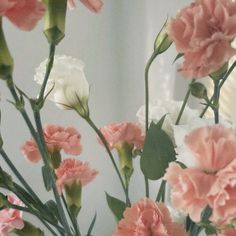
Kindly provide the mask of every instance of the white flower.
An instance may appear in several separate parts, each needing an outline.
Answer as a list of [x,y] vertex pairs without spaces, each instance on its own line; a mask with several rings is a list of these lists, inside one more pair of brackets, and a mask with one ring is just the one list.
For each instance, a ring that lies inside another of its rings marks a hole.
[[[54,64],[47,83],[45,94],[46,95],[50,92],[47,98],[52,101],[55,102],[58,107],[62,109],[74,109],[80,112],[88,112],[89,85],[87,81],[83,70],[85,65],[81,60],[69,56],[61,55],[56,55],[54,59]],[[47,64],[47,60],[44,60],[39,66],[36,70],[36,73],[34,77],[36,82],[41,85],[43,82]]]
[[[174,142],[174,138],[173,127],[174,126],[179,113],[182,105],[182,101],[166,100],[156,100],[149,104],[149,124],[150,124],[152,120],[155,124],[156,123],[165,115],[167,115],[163,124],[162,128],[171,138]],[[190,122],[193,119],[199,116],[199,112],[196,110],[191,109],[187,106],[186,106],[180,121],[179,124],[186,124]],[[137,115],[139,121],[142,126],[145,127],[145,105],[141,106],[136,115]]]

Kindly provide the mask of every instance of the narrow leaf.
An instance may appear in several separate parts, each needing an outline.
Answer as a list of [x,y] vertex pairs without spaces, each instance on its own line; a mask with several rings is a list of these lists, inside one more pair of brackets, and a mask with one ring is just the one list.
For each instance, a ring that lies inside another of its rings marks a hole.
[[126,204],[122,201],[118,199],[113,197],[106,193],[106,198],[108,205],[110,209],[114,215],[117,221],[120,221],[123,217],[123,213],[126,208]]
[[52,173],[51,173],[52,171],[50,167],[44,166],[42,168],[42,173],[45,187],[47,191],[50,191],[52,187],[52,178],[51,180]]
[[180,58],[184,56],[184,54],[182,53],[178,53],[173,62],[174,63]]
[[95,214],[90,225],[87,233],[86,236],[92,236],[91,233],[94,227],[96,221],[97,213],[95,213]]

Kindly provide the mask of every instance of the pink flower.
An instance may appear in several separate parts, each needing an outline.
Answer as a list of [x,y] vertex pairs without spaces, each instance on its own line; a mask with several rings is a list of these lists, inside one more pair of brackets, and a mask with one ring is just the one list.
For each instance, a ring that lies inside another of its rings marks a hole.
[[[68,154],[77,155],[81,153],[82,149],[80,141],[81,137],[81,136],[76,129],[71,127],[65,128],[61,126],[53,125],[48,125],[43,129],[44,135],[44,137],[49,151],[52,152],[57,152],[62,150],[66,153]],[[41,158],[38,148],[36,144],[33,139],[31,139],[27,141],[26,142],[21,148],[23,155],[29,160],[33,162],[38,162]]]
[[184,213],[189,215],[194,222],[199,222],[201,218],[201,213],[205,208],[208,204],[206,197],[209,191],[209,187],[214,183],[215,176],[207,174],[202,171],[195,168],[189,168],[183,169],[176,163],[172,162],[167,169],[164,178],[171,187],[171,199],[174,207]]
[[113,235],[114,236],[145,236],[149,235],[156,236],[183,236],[187,235],[183,227],[179,224],[172,222],[169,212],[166,206],[162,203],[158,203],[153,201],[149,199],[142,199],[130,208],[126,208],[124,214],[124,218],[119,222]]
[[217,70],[227,62],[228,62],[231,57],[236,54],[236,50],[231,47],[231,42],[236,36],[236,2],[229,0],[196,0],[191,5],[181,10],[179,14],[171,22],[169,26],[169,36],[174,42],[179,53],[184,53],[184,60],[183,64],[179,70],[187,77],[196,78],[203,77]]
[[221,125],[212,125],[214,126],[205,127],[196,129],[189,134],[185,138],[185,142],[188,146],[192,152],[194,156],[198,161],[199,165],[199,168],[208,172],[214,172],[220,170],[229,164],[232,160],[236,158],[236,133],[234,129],[226,128]]
[[65,128],[61,126],[53,125],[49,125],[44,128],[44,134],[45,140],[50,151],[53,151],[54,149],[58,150],[62,149],[65,153],[75,155],[77,155],[81,153],[82,149],[80,142],[81,136],[76,130],[75,128],[71,127]]
[[[80,0],[87,8],[93,12],[98,13],[101,9],[103,5],[103,2],[100,0]],[[68,5],[70,9],[74,9],[76,4],[75,5],[75,0],[68,0]]]
[[1,0],[0,7],[0,16],[3,16],[7,17],[10,21],[18,27],[23,30],[27,30],[28,31],[33,29],[37,23],[43,16],[45,12],[45,7],[43,3],[41,1],[37,0]]
[[138,149],[142,149],[144,144],[144,136],[142,135],[142,131],[138,124],[130,123],[126,122],[128,123],[123,122],[125,123],[114,123],[106,126],[100,129],[100,130],[109,144],[110,149],[116,148],[123,144],[124,143],[128,143],[129,145],[133,145],[134,147]]
[[219,234],[216,235],[218,236],[236,236],[236,230],[234,229],[227,229],[223,231]]
[[90,182],[95,178],[98,173],[96,170],[90,168],[88,164],[89,163],[84,163],[78,160],[74,159],[67,159],[63,161],[62,161],[58,169],[55,170],[55,172],[57,179],[56,183],[59,191],[61,193],[66,185],[71,185],[74,181],[79,182],[83,186],[84,186]]
[[[24,227],[24,223],[22,219],[22,212],[18,210],[14,209],[7,208],[0,211],[0,235],[3,236],[8,236],[11,231],[15,229],[21,229]],[[24,206],[24,204],[13,194],[9,194],[8,197],[8,201],[12,204],[20,206]]]
[[22,145],[21,150],[26,159],[27,159],[32,162],[35,163],[37,163],[40,159],[41,161],[41,156],[37,146],[34,140],[32,139],[28,140],[27,140],[23,146]]
[[208,186],[211,186],[210,190],[207,196],[208,202],[210,206],[213,210],[213,213],[210,219],[213,222],[217,224],[221,224],[230,223],[230,221],[236,218],[236,200],[235,196],[236,190],[236,160],[234,160],[226,167],[220,171],[216,174],[217,178],[214,184]]

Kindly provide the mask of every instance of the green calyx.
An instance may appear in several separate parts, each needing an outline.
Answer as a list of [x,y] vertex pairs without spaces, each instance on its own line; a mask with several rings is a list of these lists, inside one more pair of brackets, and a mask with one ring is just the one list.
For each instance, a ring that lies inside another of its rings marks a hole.
[[47,39],[50,44],[57,44],[64,38],[65,34],[65,26],[66,16],[67,4],[67,0],[44,0],[45,5],[47,6],[47,10],[45,14],[45,16],[44,33]]
[[11,77],[13,70],[13,59],[8,48],[4,34],[2,26],[2,19],[0,16],[0,78],[6,80],[4,79],[9,79],[7,78]]

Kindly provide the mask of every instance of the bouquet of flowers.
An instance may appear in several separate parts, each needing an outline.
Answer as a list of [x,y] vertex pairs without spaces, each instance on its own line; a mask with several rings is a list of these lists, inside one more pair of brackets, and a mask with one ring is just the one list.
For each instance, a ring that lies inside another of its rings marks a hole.
[[[196,236],[202,234],[216,236],[236,236],[236,130],[228,117],[220,113],[220,92],[227,79],[231,77],[236,64],[233,58],[236,53],[233,43],[236,36],[236,2],[232,0],[196,0],[178,12],[176,16],[166,21],[155,39],[153,52],[146,66],[144,78],[145,103],[137,112],[138,122],[128,122],[114,123],[98,128],[92,118],[89,106],[89,86],[84,73],[84,64],[81,60],[67,56],[54,54],[65,35],[65,25],[67,8],[73,9],[77,6],[75,0],[0,0],[0,80],[13,96],[10,102],[21,115],[32,137],[22,145],[21,150],[24,157],[33,164],[41,165],[43,182],[46,191],[53,193],[54,198],[44,202],[29,184],[15,165],[4,146],[4,134],[0,135],[0,155],[11,170],[10,174],[0,166],[0,186],[2,190],[0,194],[0,236],[7,236],[12,233],[21,236],[42,236],[47,234],[64,236],[99,235],[94,229],[97,214],[89,220],[87,232],[81,232],[78,217],[83,206],[81,199],[85,187],[98,175],[98,171],[92,168],[89,163],[80,161],[77,157],[82,151],[80,134],[74,127],[65,127],[51,124],[44,127],[41,120],[41,112],[47,100],[52,100],[60,110],[72,110],[94,130],[99,144],[104,146],[125,195],[116,197],[109,193],[104,196],[117,224],[113,232],[106,235],[121,236]],[[14,63],[4,33],[2,23],[6,18],[19,28],[26,31],[32,30],[40,19],[44,17],[44,33],[49,45],[49,58],[39,65],[34,76],[35,80],[40,86],[38,93],[34,98],[18,87],[13,75]],[[174,62],[182,60],[179,71],[186,78],[191,80],[182,103],[165,99],[161,100],[149,101],[149,70],[153,62],[161,54],[167,51],[172,44],[178,52]],[[145,190],[143,198],[133,203],[129,189],[135,168],[132,162],[134,158],[140,159],[140,171],[143,175]],[[104,4],[99,0],[79,0],[91,11],[98,13]],[[159,181],[160,185],[155,199],[150,198],[149,181]],[[24,214],[30,214],[37,218],[46,229],[41,228],[24,219]],[[199,100],[201,110],[195,110],[188,107],[188,100],[191,96]],[[212,93],[200,80],[207,76],[213,87]],[[28,104],[34,117],[29,116]],[[68,158],[66,154],[73,156]]]

